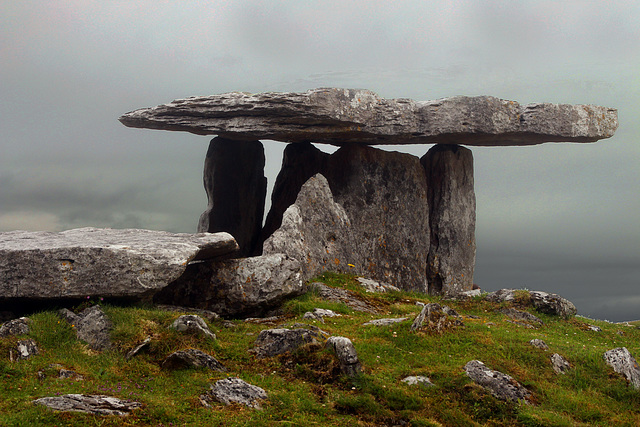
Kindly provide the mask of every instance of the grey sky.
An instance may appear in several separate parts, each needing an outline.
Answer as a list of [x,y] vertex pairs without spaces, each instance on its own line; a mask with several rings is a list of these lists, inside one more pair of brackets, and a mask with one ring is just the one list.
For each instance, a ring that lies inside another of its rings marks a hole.
[[[219,1],[0,1],[0,232],[14,229],[59,230],[83,226],[148,228],[192,232],[207,201],[202,185],[202,167],[209,138],[185,134],[124,128],[116,119],[124,112],[184,97],[236,91],[300,91],[323,86],[368,88],[388,98],[406,97],[422,100],[458,95],[491,95],[523,102],[587,103],[619,108],[620,127],[613,138],[593,144],[548,144],[534,147],[474,148],[478,213],[476,282],[483,288],[522,287],[557,292],[573,300],[584,315],[613,320],[640,319],[640,144],[636,143],[640,130],[640,3],[636,1]],[[279,166],[283,144],[267,141],[267,175],[272,184]],[[421,156],[428,146],[394,147]]]

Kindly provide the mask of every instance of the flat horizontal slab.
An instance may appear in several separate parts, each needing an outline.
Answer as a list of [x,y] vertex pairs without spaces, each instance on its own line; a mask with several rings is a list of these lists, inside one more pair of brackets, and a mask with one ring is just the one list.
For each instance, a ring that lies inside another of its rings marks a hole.
[[244,140],[268,139],[290,143],[301,142],[325,143],[339,146],[348,143],[375,145],[418,144],[460,144],[484,146],[532,145],[547,142],[593,142],[613,135],[618,125],[617,110],[601,106],[537,103],[521,105],[516,102],[488,96],[469,97],[461,96],[429,101],[416,101],[408,99],[384,99],[369,90],[322,88],[300,93],[267,93],[251,94],[237,92],[175,100],[170,103],[129,112],[118,118],[124,125],[130,127],[190,132],[201,135],[218,135],[229,139]]

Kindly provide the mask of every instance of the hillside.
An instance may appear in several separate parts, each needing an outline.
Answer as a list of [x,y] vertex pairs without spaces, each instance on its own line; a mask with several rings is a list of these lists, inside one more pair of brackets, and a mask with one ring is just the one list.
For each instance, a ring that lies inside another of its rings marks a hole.
[[[328,285],[350,289],[379,311],[375,314],[356,311],[342,303],[324,301],[314,290],[285,304],[272,321],[216,320],[207,323],[218,339],[214,340],[167,329],[181,313],[160,310],[150,306],[129,306],[101,305],[113,324],[112,349],[97,353],[75,337],[74,327],[60,318],[54,310],[31,314],[29,338],[36,340],[40,353],[25,360],[9,361],[9,352],[23,336],[0,337],[0,426],[70,425],[75,426],[116,426],[282,425],[365,426],[384,425],[433,426],[443,425],[522,426],[640,425],[640,392],[603,362],[603,352],[625,346],[636,357],[640,356],[640,332],[639,328],[576,317],[565,320],[527,308],[524,299],[514,304],[538,317],[545,323],[535,328],[513,323],[497,309],[513,306],[506,303],[497,304],[478,298],[462,301],[444,301],[434,297],[403,292],[374,294],[363,291],[351,276],[327,274],[316,279]],[[261,330],[289,326],[297,322],[316,326],[330,334],[351,338],[364,371],[353,379],[340,375],[337,360],[331,352],[318,345],[309,345],[292,353],[260,359],[249,352]],[[125,417],[56,412],[32,403],[33,399],[70,393],[100,394],[138,401],[143,405]],[[466,377],[463,367],[472,359],[482,360],[488,367],[510,375],[532,393],[531,404],[502,402]],[[198,398],[217,380],[236,376],[268,392],[261,411],[238,405],[213,404],[211,408],[204,407]],[[452,323],[441,331],[409,330],[415,316],[422,310],[415,302],[447,304],[461,315],[459,325]],[[162,369],[160,364],[171,352],[195,347],[213,356],[227,368],[227,373],[204,368]],[[555,374],[550,361],[551,353],[561,353],[573,367],[565,374]],[[303,314],[316,308],[331,309],[342,316],[315,320],[302,319]],[[407,317],[405,321],[388,326],[362,326],[371,319]],[[427,376],[435,386],[407,385],[402,378],[419,375]],[[124,355],[150,335],[150,345],[128,360]],[[83,378],[58,378],[60,367],[76,372]],[[528,343],[535,338],[544,340],[550,350],[541,350]],[[590,324],[601,328],[600,332],[588,329]]]

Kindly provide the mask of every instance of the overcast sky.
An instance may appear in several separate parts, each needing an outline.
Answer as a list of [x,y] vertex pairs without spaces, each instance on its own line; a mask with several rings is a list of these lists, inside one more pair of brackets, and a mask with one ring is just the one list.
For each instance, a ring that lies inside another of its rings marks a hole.
[[[229,92],[300,91],[318,87],[367,88],[386,98],[408,97],[421,101],[457,95],[489,95],[519,101],[602,105],[619,109],[620,127],[614,137],[592,144],[546,144],[534,147],[474,148],[477,207],[477,259],[475,281],[485,290],[520,287],[559,293],[573,301],[581,314],[606,320],[640,320],[640,1],[541,1],[373,1],[320,1],[0,0],[0,232],[18,229],[55,231],[86,226],[194,232],[207,201],[202,185],[202,166],[210,138],[180,133],[125,128],[116,119],[125,112],[189,96]],[[284,144],[266,141],[267,174],[271,185],[279,168]],[[430,146],[393,148],[422,156]]]

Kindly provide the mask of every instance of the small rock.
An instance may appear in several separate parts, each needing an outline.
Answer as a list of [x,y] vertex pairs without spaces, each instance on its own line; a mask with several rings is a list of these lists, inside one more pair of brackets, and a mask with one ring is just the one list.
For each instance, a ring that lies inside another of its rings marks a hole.
[[351,340],[345,337],[333,336],[327,339],[325,346],[333,350],[339,360],[341,372],[346,375],[351,377],[355,376],[361,372],[362,368],[355,349]]
[[127,360],[131,358],[140,352],[141,350],[149,345],[151,341],[151,336],[147,336],[141,343],[136,346],[126,354],[125,359]]
[[[528,327],[535,327],[531,325],[533,324],[539,326],[544,325],[543,321],[534,315],[530,313],[512,308],[505,308],[498,311],[506,315],[515,321],[519,324]],[[524,324],[519,322],[525,322]]]
[[308,329],[298,328],[300,329],[289,329],[279,328],[277,329],[270,329],[261,331],[256,339],[254,348],[249,350],[260,358],[271,357],[290,351],[292,351],[303,345],[311,343],[318,344],[322,338],[318,332]]
[[76,325],[80,319],[80,317],[76,314],[70,310],[66,308],[63,308],[57,311],[58,316],[72,325]]
[[402,322],[408,319],[409,318],[404,317],[402,318],[393,318],[375,319],[370,321],[363,324],[363,326],[371,325],[376,326],[387,326]]
[[78,381],[82,380],[85,378],[83,376],[72,370],[62,369],[59,370],[58,378],[63,379],[74,379]]
[[328,301],[341,302],[353,309],[354,311],[367,312],[373,314],[377,314],[377,309],[373,306],[365,301],[359,299],[355,293],[344,289],[331,287],[319,282],[313,282],[310,286],[311,289],[316,291],[320,298]]
[[376,293],[383,293],[391,291],[400,291],[399,288],[392,285],[382,283],[382,284],[374,280],[361,277],[357,277],[356,279],[364,288],[367,292]]
[[420,385],[424,387],[431,387],[435,385],[430,381],[431,380],[427,377],[423,376],[409,376],[401,380],[411,386],[416,385]]
[[512,289],[500,289],[500,290],[489,293],[486,298],[489,301],[498,303],[501,302],[509,302],[515,300],[515,296],[516,290]]
[[25,317],[20,317],[20,318],[8,321],[4,323],[0,326],[0,338],[5,337],[12,335],[22,335],[29,334],[30,329],[28,324],[31,320]]
[[636,389],[640,389],[640,367],[635,359],[628,350],[627,348],[622,347],[610,350],[604,353],[604,358],[607,364],[613,368],[615,372],[622,374],[631,384]]
[[170,327],[171,328],[179,332],[183,332],[198,335],[202,335],[216,341],[216,336],[209,328],[205,322],[202,318],[196,315],[181,315],[174,321]]
[[69,323],[75,329],[77,338],[88,343],[91,349],[101,351],[111,347],[110,332],[112,325],[111,321],[107,317],[99,305],[95,305],[84,310],[78,315],[67,309],[62,309],[58,311],[58,315]]
[[10,359],[13,362],[19,360],[29,359],[30,357],[39,353],[38,348],[36,342],[32,339],[27,339],[25,340],[21,340],[17,342],[15,349],[11,349],[9,353]]
[[565,374],[571,367],[570,363],[562,356],[558,353],[554,353],[550,357],[553,369],[557,374]]
[[340,317],[341,315],[331,310],[319,308],[315,308],[313,312],[307,312],[303,315],[303,319],[319,320],[324,324],[324,317]]
[[228,405],[234,403],[238,403],[256,409],[261,409],[260,401],[268,398],[266,391],[259,387],[250,384],[236,377],[231,377],[217,381],[205,394],[200,396],[201,403],[206,407],[211,407],[211,403],[215,401]]
[[161,367],[164,369],[176,369],[193,367],[198,368],[202,368],[202,367],[221,372],[226,372],[227,370],[222,364],[213,357],[197,349],[191,348],[185,350],[177,351],[171,354],[162,362]]
[[602,332],[602,329],[600,327],[593,325],[588,325],[588,330],[596,332]]
[[473,381],[489,391],[495,397],[501,400],[514,402],[521,401],[528,403],[531,397],[530,392],[510,376],[494,370],[487,368],[485,364],[478,360],[472,360],[465,365],[464,369],[466,373]]
[[543,340],[539,339],[533,339],[529,341],[529,344],[537,348],[544,350],[548,350],[549,348],[548,346]]
[[442,306],[437,303],[429,303],[423,307],[419,315],[415,318],[411,328],[412,332],[419,329],[426,323],[426,328],[433,331],[439,332],[449,327],[463,324],[460,320],[456,319],[458,313],[446,306]]
[[129,414],[133,409],[140,408],[142,405],[138,402],[118,399],[118,398],[101,395],[66,394],[61,396],[47,397],[34,400],[33,403],[43,405],[56,411],[69,412],[67,411],[89,413],[99,415],[113,415],[124,416]]

